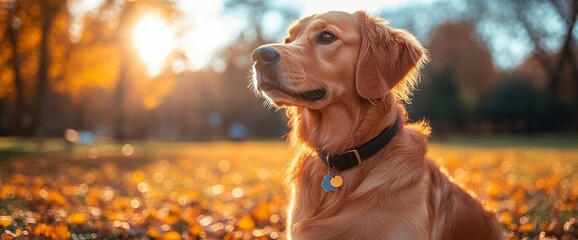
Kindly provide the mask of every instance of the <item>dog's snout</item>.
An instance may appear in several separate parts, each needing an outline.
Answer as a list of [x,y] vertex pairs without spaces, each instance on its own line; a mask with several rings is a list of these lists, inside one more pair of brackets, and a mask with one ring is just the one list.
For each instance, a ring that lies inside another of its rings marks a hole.
[[270,47],[260,47],[256,49],[255,49],[253,53],[252,54],[252,60],[257,62],[259,61],[267,63],[270,63],[276,61],[280,56],[278,52],[274,49]]
[[270,66],[274,65],[279,61],[280,57],[280,56],[279,52],[274,49],[270,47],[260,47],[256,49],[255,49],[251,57],[254,62],[256,62],[255,66],[258,70],[262,70]]

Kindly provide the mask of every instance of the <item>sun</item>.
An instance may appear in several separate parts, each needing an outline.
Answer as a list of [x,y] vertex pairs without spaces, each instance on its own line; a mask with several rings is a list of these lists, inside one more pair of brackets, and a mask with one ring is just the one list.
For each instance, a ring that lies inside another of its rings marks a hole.
[[154,76],[159,75],[168,56],[174,48],[175,43],[174,34],[167,24],[162,18],[152,15],[141,17],[141,19],[136,23],[132,32],[132,41],[141,59],[147,66],[149,75]]

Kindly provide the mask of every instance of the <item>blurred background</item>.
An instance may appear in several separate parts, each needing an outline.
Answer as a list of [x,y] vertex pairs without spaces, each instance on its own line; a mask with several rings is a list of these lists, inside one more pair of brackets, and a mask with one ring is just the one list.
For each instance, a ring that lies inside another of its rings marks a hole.
[[578,27],[576,23],[578,4],[576,0],[354,0],[213,0],[209,1],[171,0],[0,0],[0,239],[284,239],[287,200],[285,168],[294,154],[282,139],[288,130],[284,111],[269,108],[249,90],[252,50],[264,43],[281,42],[291,21],[311,14],[330,10],[355,11],[361,9],[390,20],[392,27],[408,29],[426,46],[432,59],[422,72],[422,81],[407,107],[411,121],[427,120],[433,126],[433,133],[427,156],[488,209],[496,212],[509,239],[578,239],[578,82]]
[[411,120],[429,120],[434,130],[433,136],[440,139],[457,134],[565,133],[578,131],[578,32],[576,24],[576,0],[490,0],[486,1],[438,0],[339,1],[235,0],[204,1],[132,0],[2,0],[0,8],[0,135],[35,137],[65,137],[77,141],[90,141],[96,137],[123,139],[207,140],[220,139],[279,139],[287,130],[283,111],[267,108],[248,88],[252,64],[250,54],[254,48],[265,43],[280,42],[292,20],[317,12],[331,10],[355,11],[361,9],[390,20],[393,27],[407,29],[414,33],[429,50],[432,60],[423,71],[423,78],[408,108]]

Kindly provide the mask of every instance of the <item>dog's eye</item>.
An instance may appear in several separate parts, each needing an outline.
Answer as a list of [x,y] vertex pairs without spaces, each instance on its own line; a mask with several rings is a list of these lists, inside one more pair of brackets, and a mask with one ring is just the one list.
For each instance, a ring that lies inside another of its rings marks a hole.
[[337,39],[336,36],[329,32],[325,31],[324,31],[317,37],[317,41],[322,44],[329,44],[336,40]]

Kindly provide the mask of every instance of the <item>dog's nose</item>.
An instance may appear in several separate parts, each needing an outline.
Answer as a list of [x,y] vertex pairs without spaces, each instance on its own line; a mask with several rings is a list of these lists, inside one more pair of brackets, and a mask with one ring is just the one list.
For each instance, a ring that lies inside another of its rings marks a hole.
[[251,56],[252,60],[256,62],[255,66],[258,70],[262,70],[277,63],[278,62],[280,58],[280,54],[274,49],[270,47],[260,47],[256,49],[255,49]]

